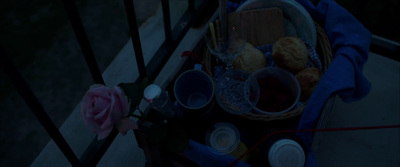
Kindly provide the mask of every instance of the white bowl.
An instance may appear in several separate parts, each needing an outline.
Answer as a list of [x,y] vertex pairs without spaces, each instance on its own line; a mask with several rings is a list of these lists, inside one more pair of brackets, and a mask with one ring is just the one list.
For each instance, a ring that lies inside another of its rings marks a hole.
[[248,0],[242,4],[235,12],[250,10],[267,8],[276,7],[281,9],[283,13],[284,17],[284,23],[286,36],[296,36],[312,44],[315,49],[317,41],[317,34],[314,22],[312,18],[303,6],[294,0]]

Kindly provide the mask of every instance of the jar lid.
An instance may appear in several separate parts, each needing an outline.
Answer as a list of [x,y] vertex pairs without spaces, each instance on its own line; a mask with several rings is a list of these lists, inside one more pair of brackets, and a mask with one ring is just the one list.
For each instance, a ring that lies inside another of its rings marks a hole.
[[303,148],[296,142],[290,139],[282,139],[277,141],[273,144],[269,150],[268,154],[268,158],[269,162],[272,167],[283,166],[296,166],[300,167],[304,166],[305,160],[305,154]]
[[206,138],[206,145],[210,146],[210,151],[214,153],[214,154],[221,155],[228,154],[234,151],[238,146],[240,142],[240,136],[239,132],[235,126],[229,123],[225,122],[221,122],[216,124],[215,124],[207,131]]
[[154,100],[152,99],[159,97],[162,91],[162,90],[159,86],[155,84],[150,84],[152,85],[147,86],[145,90],[144,91],[144,95],[143,95],[146,100],[149,101]]

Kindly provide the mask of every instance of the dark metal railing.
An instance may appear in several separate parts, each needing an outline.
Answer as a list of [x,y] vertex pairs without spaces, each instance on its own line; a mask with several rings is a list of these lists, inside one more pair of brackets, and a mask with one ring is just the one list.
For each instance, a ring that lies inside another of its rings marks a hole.
[[136,14],[134,8],[134,4],[132,0],[124,0],[124,3],[126,11],[129,27],[130,29],[133,46],[135,53],[136,60],[139,72],[139,78],[143,79],[143,78],[147,76],[143,55],[141,43],[138,26],[136,20]]
[[91,46],[83,25],[82,21],[80,17],[78,9],[74,0],[63,0],[64,5],[72,27],[78,40],[80,46],[93,78],[95,83],[101,84],[105,84],[103,79],[97,63]]
[[372,35],[370,50],[370,51],[381,55],[396,61],[400,61],[400,43],[374,35]]
[[42,105],[37,98],[32,90],[24,79],[19,71],[9,57],[3,48],[0,48],[0,65],[2,69],[5,73],[18,92],[22,97],[28,106],[52,139],[53,139],[56,144],[66,157],[73,166],[80,166],[80,162],[60,132],[47,113]]
[[[139,76],[138,80],[148,77],[153,81],[157,75],[165,64],[183,38],[186,33],[193,24],[199,15],[205,8],[208,0],[201,1],[197,8],[194,0],[188,0],[188,9],[173,29],[171,29],[170,15],[169,0],[161,0],[163,13],[165,40],[150,61],[147,67],[144,62],[140,37],[135,13],[133,0],[124,0],[124,3],[129,25],[137,66],[138,66]],[[66,141],[41,104],[21,74],[6,53],[4,49],[0,47],[0,64],[2,69],[7,75],[14,86],[50,136],[54,141],[72,166],[95,166],[101,159],[119,132],[114,128],[107,138],[99,141],[96,136],[80,158],[79,160],[76,155]],[[91,46],[74,0],[62,0],[71,24],[95,83],[101,84],[105,83],[100,70],[97,64],[94,53]]]
[[162,5],[163,17],[164,25],[165,39],[167,43],[172,42],[172,35],[171,26],[170,15],[169,0],[161,0]]

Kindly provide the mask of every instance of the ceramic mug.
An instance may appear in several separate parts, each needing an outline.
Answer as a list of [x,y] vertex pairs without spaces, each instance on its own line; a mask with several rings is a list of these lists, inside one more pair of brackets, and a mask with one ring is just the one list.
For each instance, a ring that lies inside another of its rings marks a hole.
[[182,106],[184,111],[200,112],[204,112],[210,108],[209,106],[213,103],[213,99],[215,90],[214,80],[206,73],[202,71],[198,70],[188,70],[179,75],[176,80],[174,84],[174,94],[179,105]]

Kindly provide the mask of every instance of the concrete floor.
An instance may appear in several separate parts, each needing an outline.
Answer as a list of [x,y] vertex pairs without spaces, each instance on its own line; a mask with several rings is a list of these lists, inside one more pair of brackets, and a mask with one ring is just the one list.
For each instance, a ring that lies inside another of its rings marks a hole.
[[[336,97],[333,104],[332,110],[327,116],[325,128],[356,127],[367,126],[400,125],[400,63],[373,53],[370,53],[368,62],[365,64],[364,73],[372,84],[372,88],[368,96],[359,101],[348,103],[341,102],[340,98]],[[335,132],[319,132],[320,137],[317,145],[316,156],[320,166],[400,166],[400,127],[393,129],[385,129]]]

